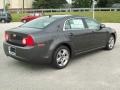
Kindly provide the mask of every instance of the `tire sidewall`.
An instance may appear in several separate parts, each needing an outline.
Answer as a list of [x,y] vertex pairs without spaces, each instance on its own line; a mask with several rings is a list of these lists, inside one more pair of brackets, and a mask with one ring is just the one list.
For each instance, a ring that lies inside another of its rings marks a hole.
[[110,35],[110,36],[107,43],[106,48],[107,50],[111,50],[115,47],[113,46],[111,49],[109,46],[109,41],[111,37],[114,38],[114,46],[115,44],[115,39],[113,35]]
[[[68,64],[70,60],[70,52],[69,48],[68,48],[65,46],[62,46],[58,47],[58,48],[54,50],[53,57],[53,61],[52,62],[53,66],[59,69],[65,68]],[[66,49],[68,51],[69,57],[67,64],[63,66],[59,66],[56,59],[58,52],[62,49]]]

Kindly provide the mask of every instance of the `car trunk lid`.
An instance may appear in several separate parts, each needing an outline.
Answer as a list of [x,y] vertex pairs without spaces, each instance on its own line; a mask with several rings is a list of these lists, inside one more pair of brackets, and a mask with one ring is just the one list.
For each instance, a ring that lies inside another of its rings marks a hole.
[[35,42],[34,33],[41,33],[39,32],[42,30],[38,29],[33,28],[35,29],[31,28],[24,28],[18,27],[20,28],[16,28],[11,30],[6,31],[7,35],[8,33],[9,39],[8,38],[7,42],[13,45],[22,46],[23,47],[27,45],[23,44],[23,39],[27,38],[29,36],[33,37],[31,38],[34,39]]

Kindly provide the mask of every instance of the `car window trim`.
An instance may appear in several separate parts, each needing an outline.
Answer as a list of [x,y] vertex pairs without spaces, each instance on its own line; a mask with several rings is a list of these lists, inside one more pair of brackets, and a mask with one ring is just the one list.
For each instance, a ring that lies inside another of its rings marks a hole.
[[72,30],[76,31],[80,30],[78,31],[82,31],[82,27],[81,30],[79,29],[65,29],[65,25],[68,20],[75,19],[81,19],[83,23],[84,27],[83,31],[84,30],[86,29],[86,26],[83,20],[83,18],[77,17],[74,17],[70,18],[66,20],[65,21],[63,27],[63,31],[74,31]]

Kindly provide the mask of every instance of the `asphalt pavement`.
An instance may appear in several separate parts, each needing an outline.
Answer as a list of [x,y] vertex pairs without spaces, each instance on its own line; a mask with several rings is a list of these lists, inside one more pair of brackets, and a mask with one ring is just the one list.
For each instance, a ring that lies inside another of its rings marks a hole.
[[115,29],[116,29],[117,33],[117,41],[114,49],[110,51],[104,50],[99,50],[83,55],[78,56],[72,60],[66,68],[59,70],[53,68],[48,65],[43,65],[26,63],[18,61],[12,58],[5,56],[3,49],[4,31],[8,29],[16,27],[22,24],[23,23],[17,22],[16,23],[2,24],[0,22],[0,90],[120,90],[120,23],[105,23],[106,25]]

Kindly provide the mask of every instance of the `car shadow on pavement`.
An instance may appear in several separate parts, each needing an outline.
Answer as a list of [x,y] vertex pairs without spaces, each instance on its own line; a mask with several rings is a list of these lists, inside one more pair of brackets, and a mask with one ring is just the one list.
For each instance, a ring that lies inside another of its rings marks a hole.
[[[54,68],[49,64],[37,63],[33,63],[20,61],[10,58],[12,62],[8,63],[13,65],[10,66],[19,67],[20,68],[21,67],[28,70],[31,70],[38,71],[36,70],[41,71],[46,71],[59,70]],[[69,65],[68,63],[69,68],[71,65],[75,66],[73,64],[81,62],[79,61],[82,60],[86,57],[88,57],[92,55],[97,54],[103,51],[106,51],[104,50],[96,50],[88,53],[81,54],[76,56],[71,59]]]
[[[20,61],[13,59],[11,63],[12,65],[12,66],[16,67],[21,68],[21,67],[27,70],[36,71],[49,71],[55,69],[53,68],[48,64],[47,64],[33,63]],[[11,57],[11,59],[12,59],[12,58]]]
[[87,57],[89,57],[93,55],[98,54],[109,50],[99,49],[97,50],[96,50],[89,52],[79,54],[73,57],[70,61],[69,65],[74,64],[79,62],[77,61],[80,61],[86,58]]

